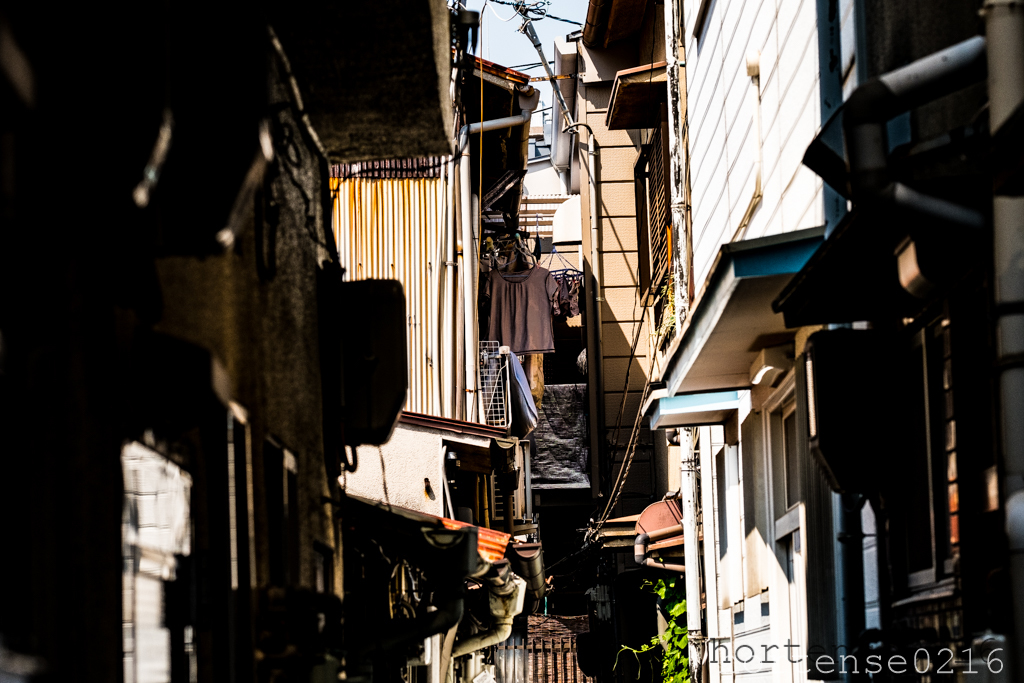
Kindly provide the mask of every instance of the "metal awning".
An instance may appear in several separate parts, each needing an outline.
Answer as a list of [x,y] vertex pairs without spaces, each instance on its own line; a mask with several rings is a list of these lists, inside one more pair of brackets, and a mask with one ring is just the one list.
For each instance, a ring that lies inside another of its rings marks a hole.
[[923,303],[912,296],[900,285],[894,252],[906,232],[894,231],[886,220],[863,220],[856,208],[840,222],[829,238],[782,290],[772,304],[772,309],[782,314],[789,327],[868,320],[889,319],[913,316]]
[[787,342],[794,337],[794,331],[787,329],[782,316],[772,311],[772,301],[788,282],[808,261],[823,241],[824,227],[808,229],[723,245],[680,338],[674,343],[663,377],[668,396],[720,390],[749,388],[750,384],[749,367],[762,348]]
[[[471,532],[480,561],[494,563],[503,559],[512,536],[499,531],[425,513],[415,510],[349,494],[343,498],[341,503],[350,518],[382,531],[381,538],[398,544],[408,551],[425,544],[423,540],[433,534],[446,539],[441,533],[445,530],[458,533]],[[427,541],[426,546],[443,550],[449,541],[440,544]]]
[[738,410],[740,399],[739,391],[726,391],[689,394],[660,398],[653,402],[654,409],[651,416],[650,429],[662,429],[672,427],[718,424],[726,421],[732,411]]
[[606,124],[609,130],[648,128],[657,126],[661,120],[661,104],[667,101],[667,85],[666,62],[662,61],[617,72],[614,82],[606,117]]

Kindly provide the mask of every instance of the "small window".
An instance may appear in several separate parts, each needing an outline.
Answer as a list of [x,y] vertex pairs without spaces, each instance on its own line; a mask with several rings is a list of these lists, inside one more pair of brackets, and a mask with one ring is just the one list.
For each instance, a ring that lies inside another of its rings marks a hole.
[[785,463],[785,483],[787,508],[791,508],[799,503],[802,499],[802,489],[800,476],[799,455],[797,437],[795,401],[786,407],[783,412],[783,452]]
[[693,36],[697,39],[698,43],[702,42],[706,33],[706,29],[708,24],[708,20],[712,12],[716,0],[700,0],[693,31]]
[[909,587],[925,587],[952,572],[959,539],[959,493],[957,463],[956,423],[952,410],[952,378],[948,320],[937,320],[915,335],[907,357],[912,431],[908,446],[908,466],[905,471],[908,482],[908,494],[903,503],[902,516],[905,527],[907,583]]

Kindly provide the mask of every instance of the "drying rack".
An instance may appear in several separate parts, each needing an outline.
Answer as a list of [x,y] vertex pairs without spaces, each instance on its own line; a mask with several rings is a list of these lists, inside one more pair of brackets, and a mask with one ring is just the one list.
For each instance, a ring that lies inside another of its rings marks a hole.
[[479,341],[480,398],[482,403],[482,411],[486,424],[508,430],[511,426],[510,383],[510,350],[508,346],[500,346],[498,341]]
[[[575,268],[554,246],[549,254],[550,258],[546,267],[554,278],[559,281],[567,279],[582,279],[584,275],[583,271]],[[553,268],[556,258],[561,262],[560,264],[566,266],[558,269]]]

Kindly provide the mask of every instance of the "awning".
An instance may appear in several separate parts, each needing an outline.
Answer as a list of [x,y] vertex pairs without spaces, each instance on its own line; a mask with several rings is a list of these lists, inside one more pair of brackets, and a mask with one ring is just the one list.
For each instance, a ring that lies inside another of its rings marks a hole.
[[[984,234],[936,216],[899,206],[888,196],[854,198],[850,188],[849,163],[843,132],[844,105],[840,106],[807,148],[802,162],[845,198],[854,199],[855,209],[841,220],[820,248],[772,303],[773,310],[783,313],[787,327],[860,321],[896,320],[916,316],[928,303],[911,295],[901,286],[896,255],[910,238],[914,242],[916,266],[924,277],[935,285],[948,285],[973,268],[987,267]],[[1004,168],[1008,177],[1024,135],[991,142],[978,126],[961,126],[938,138],[919,142],[890,135],[886,174],[925,196],[949,200],[983,213],[989,204],[993,171],[998,183]]]
[[679,340],[675,343],[663,376],[668,396],[718,390],[748,388],[750,383],[749,367],[762,348],[784,343],[792,339],[795,333],[787,329],[782,316],[772,311],[772,300],[804,265],[823,241],[824,227],[819,227],[728,244],[723,246]]
[[[867,321],[897,320],[916,317],[933,299],[915,297],[901,285],[898,254],[910,244],[914,247],[913,264],[932,285],[922,295],[934,298],[945,287],[953,286],[968,273],[987,266],[985,233],[977,229],[964,229],[932,217],[924,217],[877,202],[870,203],[847,214],[824,243],[784,288],[772,304],[772,310],[782,313],[787,327]],[[969,189],[966,180],[960,197],[980,194]]]
[[667,85],[666,62],[659,62],[620,71],[616,74],[606,117],[606,124],[609,130],[648,128],[656,126],[661,122],[661,103],[667,102]]
[[662,429],[672,427],[718,424],[726,421],[732,411],[738,410],[740,399],[739,391],[726,391],[689,394],[660,398],[653,402],[654,408],[651,418],[650,429]]
[[839,223],[829,238],[785,287],[772,304],[772,309],[782,313],[787,327],[911,317],[924,303],[910,295],[900,284],[894,253],[905,232],[894,231],[886,220],[863,220],[855,209]]
[[413,557],[417,548],[423,548],[443,550],[453,542],[442,534],[444,530],[455,532],[472,532],[475,539],[477,552],[481,561],[492,563],[503,560],[511,535],[499,531],[425,513],[418,511],[350,494],[343,498],[342,503],[351,519],[380,531],[382,541],[393,542]]

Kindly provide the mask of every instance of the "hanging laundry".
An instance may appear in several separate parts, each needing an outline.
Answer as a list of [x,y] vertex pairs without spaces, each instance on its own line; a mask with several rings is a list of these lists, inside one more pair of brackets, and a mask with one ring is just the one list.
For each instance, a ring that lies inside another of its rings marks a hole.
[[555,265],[557,260],[565,267],[557,269],[551,271],[552,276],[558,284],[558,309],[555,315],[564,318],[572,318],[580,315],[579,300],[579,295],[583,279],[583,272],[574,267],[557,249],[553,248],[550,255],[549,266]]
[[547,269],[539,266],[534,266],[525,272],[504,273],[497,269],[491,270],[487,277],[481,296],[490,312],[488,338],[510,348],[515,354],[549,353],[555,350],[553,333],[552,316],[558,314],[560,310],[557,303],[558,285]]

